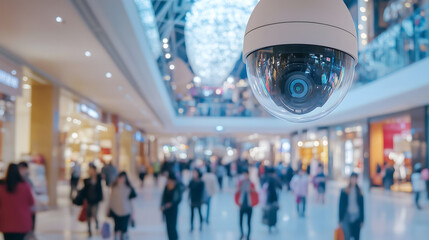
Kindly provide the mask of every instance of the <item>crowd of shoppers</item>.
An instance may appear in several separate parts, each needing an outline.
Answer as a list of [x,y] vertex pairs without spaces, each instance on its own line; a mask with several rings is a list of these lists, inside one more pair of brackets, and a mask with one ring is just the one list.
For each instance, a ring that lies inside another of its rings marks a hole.
[[[327,181],[323,164],[312,165],[313,176],[308,174],[308,166],[301,165],[295,172],[291,166],[280,165],[276,168],[265,166],[254,168],[245,161],[241,164],[236,164],[236,170],[239,174],[234,199],[238,209],[238,218],[240,239],[250,239],[252,231],[252,218],[254,214],[254,208],[261,202],[262,216],[262,223],[268,226],[269,232],[277,223],[277,213],[283,203],[279,196],[284,189],[286,193],[290,191],[295,195],[297,216],[305,217],[308,202],[309,187],[314,186],[315,203],[324,203]],[[96,165],[90,164],[88,171],[88,178],[83,180],[83,187],[78,191],[81,173],[80,165],[75,161],[71,169],[70,185],[72,189],[70,194],[75,204],[81,206],[87,223],[88,234],[91,238],[94,229],[92,224],[95,223],[95,230],[100,228],[98,216],[99,207],[103,199],[103,178],[108,189],[107,212],[106,216],[112,219],[115,240],[129,240],[128,228],[134,219],[134,211],[132,201],[136,198],[137,194],[130,181],[126,172],[118,172],[114,165],[108,163],[99,173]],[[190,213],[190,231],[194,231],[194,220],[197,213],[199,231],[203,230],[205,224],[210,224],[210,207],[212,199],[220,191],[224,176],[228,176],[227,167],[219,163],[213,164],[209,162],[199,165],[191,165],[192,177],[186,187],[182,180],[183,168],[172,162],[160,164],[159,176],[165,176],[167,180],[161,199],[161,210],[166,226],[166,230],[169,240],[178,240],[179,236],[177,228],[179,208],[184,192],[188,189],[188,194]],[[10,164],[4,179],[0,181],[0,230],[3,234],[5,240],[34,239],[34,230],[36,219],[34,208],[35,204],[29,172],[28,163],[22,162],[18,164]],[[352,173],[347,187],[341,190],[339,200],[339,225],[346,240],[359,240],[365,217],[364,198],[363,192],[358,183],[358,174]],[[422,164],[418,163],[414,165],[411,181],[413,189],[416,209],[422,209],[421,198],[427,190],[427,183],[429,176],[429,170],[423,168]],[[393,170],[388,164],[384,169],[384,186],[386,190],[391,187]],[[248,169],[256,169],[260,175],[261,185],[258,191],[254,181],[256,174],[251,176]],[[149,169],[145,166],[137,170],[142,186],[145,178],[140,175],[147,175]],[[202,213],[205,206],[206,211]]]

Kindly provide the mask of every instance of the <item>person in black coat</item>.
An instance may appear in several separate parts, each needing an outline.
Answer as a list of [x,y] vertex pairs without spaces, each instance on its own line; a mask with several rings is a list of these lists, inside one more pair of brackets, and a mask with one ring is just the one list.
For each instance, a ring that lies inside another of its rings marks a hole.
[[202,177],[202,173],[197,169],[196,168],[193,172],[193,179],[190,181],[189,186],[189,196],[191,208],[191,231],[193,231],[194,227],[194,213],[195,209],[197,210],[200,218],[200,231],[202,230],[203,220],[202,212],[201,211],[201,207],[203,203],[204,193],[205,187],[204,183],[201,178]]
[[97,215],[98,215],[98,205],[103,199],[102,185],[101,182],[102,178],[100,174],[98,174],[96,166],[91,164],[89,167],[89,175],[90,177],[84,180],[84,186],[81,192],[83,199],[87,201],[88,206],[87,209],[87,213],[88,233],[91,238],[92,234],[91,227],[91,221],[93,217],[96,224],[96,229],[100,228],[99,227]]
[[182,197],[183,190],[183,186],[177,179],[174,173],[169,173],[168,180],[167,184],[162,195],[161,202],[161,210],[165,218],[166,225],[168,237],[169,240],[178,240],[177,226],[178,210]]
[[277,214],[279,207],[279,191],[281,191],[282,187],[282,185],[280,181],[277,177],[275,169],[268,169],[268,175],[266,185],[267,183],[267,196],[266,207],[264,210],[264,223],[266,223],[267,224],[269,228],[269,232],[271,232],[271,228],[276,226],[277,222]]
[[364,213],[364,198],[361,190],[357,183],[358,179],[358,175],[356,173],[352,173],[350,179],[349,186],[345,188],[341,191],[339,205],[339,221],[345,235],[345,240],[360,240],[360,231],[363,226],[365,214]]

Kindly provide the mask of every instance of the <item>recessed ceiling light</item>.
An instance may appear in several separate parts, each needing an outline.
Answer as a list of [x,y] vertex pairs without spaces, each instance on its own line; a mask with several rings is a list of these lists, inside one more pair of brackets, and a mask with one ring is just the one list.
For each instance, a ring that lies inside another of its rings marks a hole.
[[31,89],[31,85],[27,84],[23,84],[23,88],[28,90]]
[[90,57],[92,55],[90,51],[85,51],[85,55],[86,57]]
[[168,41],[168,38],[163,38],[163,43],[168,43],[169,39]]
[[169,47],[170,46],[166,43],[164,43],[163,46],[164,49],[168,49]]
[[29,108],[33,107],[32,106],[32,103],[30,102],[29,102],[25,105]]
[[224,127],[220,125],[218,126],[216,126],[216,131],[220,132],[224,130]]
[[17,71],[16,70],[12,70],[11,73],[12,75],[16,75],[17,73]]
[[62,23],[63,21],[62,17],[58,16],[57,15],[56,19],[55,19],[57,23]]
[[174,70],[175,69],[175,65],[174,64],[170,64],[169,66],[170,70]]
[[165,75],[164,78],[165,81],[170,81],[171,79],[172,78],[168,75]]
[[112,73],[108,72],[105,74],[106,78],[112,78]]
[[26,76],[24,76],[23,79],[24,82],[28,81],[28,77]]
[[170,59],[171,58],[171,54],[170,53],[166,53],[165,56],[166,59]]

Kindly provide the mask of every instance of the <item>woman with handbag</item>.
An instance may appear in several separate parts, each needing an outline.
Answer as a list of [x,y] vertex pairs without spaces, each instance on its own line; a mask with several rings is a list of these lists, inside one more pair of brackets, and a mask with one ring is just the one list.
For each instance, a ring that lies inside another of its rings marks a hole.
[[128,227],[130,219],[132,212],[132,205],[131,200],[137,197],[136,193],[134,189],[130,183],[126,172],[121,172],[118,176],[116,180],[113,182],[111,192],[109,203],[109,214],[114,220],[115,240],[124,240],[128,239],[127,235]]
[[178,182],[177,178],[174,173],[170,172],[168,176],[168,180],[163,192],[161,200],[161,210],[165,218],[166,227],[169,240],[178,240],[177,226],[178,210],[182,197],[183,190],[185,187],[179,182]]
[[358,173],[352,173],[350,179],[349,185],[341,191],[340,199],[339,204],[339,217],[340,227],[343,229],[344,233],[345,240],[360,240],[360,231],[363,226],[364,222],[364,198],[361,190],[357,183],[358,181]]
[[0,232],[2,232],[5,240],[23,240],[27,233],[31,232],[33,224],[32,217],[32,208],[35,204],[30,185],[22,178],[18,169],[18,165],[14,164],[10,164],[7,170],[6,178],[0,182]]
[[89,169],[89,178],[84,180],[84,186],[82,190],[78,194],[78,198],[82,198],[85,206],[85,201],[87,205],[87,215],[86,215],[88,226],[88,234],[90,238],[92,236],[91,225],[91,220],[94,219],[96,224],[96,229],[100,228],[99,227],[98,218],[97,219],[98,211],[98,205],[103,199],[102,185],[101,182],[102,178],[100,174],[97,173],[97,169],[95,165],[90,164]]
[[243,226],[244,215],[247,215],[247,221],[248,229],[247,240],[251,239],[250,238],[251,230],[251,222],[253,209],[259,202],[259,197],[256,191],[255,186],[251,181],[249,177],[249,173],[248,170],[243,170],[242,177],[238,184],[237,190],[235,194],[235,203],[239,206],[240,210],[240,229],[241,235],[240,239],[243,239],[244,235]]
[[193,172],[193,179],[190,181],[189,186],[189,197],[191,208],[191,227],[190,231],[192,232],[194,228],[194,213],[196,209],[199,215],[200,225],[200,231],[202,231],[203,225],[203,218],[202,214],[201,207],[204,201],[204,197],[205,185],[203,181],[202,180],[202,174],[200,170],[196,169]]

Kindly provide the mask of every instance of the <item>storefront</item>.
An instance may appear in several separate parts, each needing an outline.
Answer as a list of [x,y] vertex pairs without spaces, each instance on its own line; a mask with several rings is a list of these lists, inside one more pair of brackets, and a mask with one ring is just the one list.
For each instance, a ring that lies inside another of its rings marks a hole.
[[329,176],[333,179],[339,181],[343,181],[347,180],[352,172],[356,172],[360,176],[364,176],[364,137],[367,133],[367,126],[366,122],[359,122],[357,123],[347,124],[330,128],[329,133],[330,153]]
[[15,121],[16,103],[16,98],[22,94],[22,68],[16,65],[4,58],[0,56],[0,170],[0,175],[3,175],[8,163],[15,161],[15,147],[16,125]]
[[387,116],[370,119],[369,133],[370,135],[370,157],[369,161],[370,167],[370,176],[372,185],[379,186],[383,185],[386,169],[394,169],[394,181],[391,190],[396,191],[412,192],[412,188],[410,178],[413,171],[413,166],[417,163],[421,163],[425,166],[427,161],[426,144],[425,107],[414,109],[404,112]]
[[94,106],[80,99],[73,96],[72,94],[62,90],[60,96],[60,123],[61,141],[63,160],[60,166],[60,179],[69,179],[71,166],[76,163],[81,165],[82,174],[87,174],[89,163],[93,163],[100,169],[104,164],[113,160],[115,155],[115,140],[116,132],[113,124],[109,124],[102,120],[102,112]]
[[328,152],[329,143],[328,140],[328,129],[324,128],[314,130],[307,130],[300,133],[296,133],[292,135],[292,144],[293,148],[292,153],[292,165],[295,170],[301,168],[310,172],[311,175],[316,175],[319,164],[320,165],[321,163],[326,174],[328,170],[329,155]]

